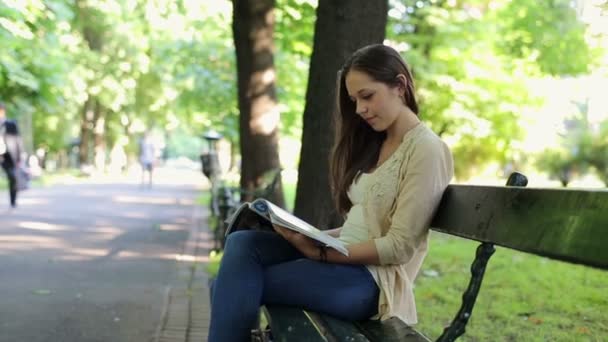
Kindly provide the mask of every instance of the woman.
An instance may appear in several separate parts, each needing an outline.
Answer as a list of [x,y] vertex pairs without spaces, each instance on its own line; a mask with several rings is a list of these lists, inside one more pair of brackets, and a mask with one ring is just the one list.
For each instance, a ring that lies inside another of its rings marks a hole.
[[390,47],[378,44],[361,48],[348,59],[340,71],[337,93],[339,106],[336,115],[336,139],[331,158],[331,183],[337,208],[346,218],[342,227],[328,232],[348,244],[349,257],[331,249],[322,248],[305,236],[275,225],[275,232],[238,231],[228,237],[212,300],[209,341],[246,341],[257,316],[260,304],[281,304],[299,307],[349,320],[382,319],[397,317],[411,325],[417,322],[413,291],[413,283],[427,250],[428,229],[434,212],[453,174],[453,161],[448,147],[433,132],[420,122],[411,73],[399,53]]
[[18,177],[17,173],[21,165],[24,154],[23,142],[19,133],[18,127],[15,121],[6,118],[6,106],[0,101],[0,164],[7,176],[9,187],[9,192],[10,208],[13,209],[17,207]]

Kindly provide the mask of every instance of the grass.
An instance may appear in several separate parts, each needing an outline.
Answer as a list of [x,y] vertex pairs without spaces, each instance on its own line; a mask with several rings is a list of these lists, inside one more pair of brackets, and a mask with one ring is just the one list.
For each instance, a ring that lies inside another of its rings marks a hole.
[[210,201],[211,195],[209,191],[202,191],[196,199],[196,203],[202,206],[208,206]]
[[217,274],[222,256],[224,252],[220,252],[212,251],[209,256],[209,260],[206,266],[206,270],[210,276],[211,278],[215,278]]
[[[608,310],[608,273],[587,267],[565,263],[497,247],[496,253],[490,260],[476,305],[462,341],[604,341],[608,339],[608,322],[606,314]],[[432,338],[438,337],[445,326],[449,324],[460,307],[461,298],[470,278],[470,267],[478,243],[434,233],[431,239],[431,248],[417,281],[415,292],[419,317],[418,329]]]
[[[63,169],[58,171],[50,172],[44,172],[41,176],[33,178],[30,182],[30,187],[46,187],[55,184],[64,182],[69,179],[82,178],[87,178],[79,170],[75,169]],[[4,171],[0,169],[0,189],[4,190],[8,188],[8,181],[6,175]]]
[[[76,177],[77,175],[76,171],[72,171],[68,170],[68,171],[57,172],[53,173],[46,173],[39,177],[33,178],[30,182],[30,187],[42,187],[49,186],[58,182],[59,182],[67,177]],[[8,181],[6,175],[4,171],[0,169],[0,189],[4,190],[8,189]]]

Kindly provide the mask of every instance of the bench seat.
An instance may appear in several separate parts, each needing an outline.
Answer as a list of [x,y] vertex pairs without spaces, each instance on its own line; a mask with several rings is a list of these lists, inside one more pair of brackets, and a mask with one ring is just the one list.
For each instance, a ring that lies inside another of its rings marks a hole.
[[273,305],[263,307],[262,311],[272,328],[273,335],[272,342],[326,342],[338,341],[361,342],[391,342],[395,341],[406,342],[427,342],[431,340],[396,318],[389,319],[383,322],[373,320],[361,322],[349,322],[329,316],[308,311],[293,307]]

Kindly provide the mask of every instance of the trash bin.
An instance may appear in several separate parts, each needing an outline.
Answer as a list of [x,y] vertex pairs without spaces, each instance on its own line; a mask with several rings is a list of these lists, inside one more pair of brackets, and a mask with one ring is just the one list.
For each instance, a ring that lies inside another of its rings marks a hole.
[[202,170],[203,174],[210,180],[213,182],[221,173],[218,155],[216,145],[217,141],[222,138],[222,135],[217,132],[213,130],[209,130],[202,136],[208,143],[208,151],[200,155]]
[[201,165],[203,174],[210,180],[214,179],[220,174],[220,170],[219,159],[216,151],[210,151],[200,155]]

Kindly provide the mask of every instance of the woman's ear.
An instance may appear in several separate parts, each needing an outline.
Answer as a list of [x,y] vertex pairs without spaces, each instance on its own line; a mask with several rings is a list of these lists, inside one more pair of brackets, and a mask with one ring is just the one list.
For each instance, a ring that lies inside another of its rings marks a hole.
[[407,84],[408,82],[406,77],[402,74],[398,74],[396,78],[398,79],[399,83],[399,88],[401,95],[405,95],[406,90],[407,88]]

